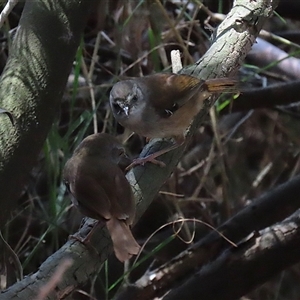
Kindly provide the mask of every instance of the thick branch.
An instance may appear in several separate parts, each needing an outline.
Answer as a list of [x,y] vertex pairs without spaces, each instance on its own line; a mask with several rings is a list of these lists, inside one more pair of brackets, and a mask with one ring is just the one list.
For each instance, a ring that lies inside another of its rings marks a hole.
[[193,276],[186,282],[173,290],[163,299],[168,300],[194,299],[217,300],[238,299],[249,292],[257,286],[271,278],[277,273],[298,262],[300,258],[299,250],[300,244],[300,210],[292,216],[283,222],[265,230],[259,236],[255,236],[243,244],[240,245],[238,249],[232,249],[226,252],[211,264],[202,269],[201,271]]
[[15,118],[15,127],[5,115],[0,115],[0,189],[1,193],[0,202],[1,207],[0,214],[0,226],[3,226],[10,216],[10,212],[16,208],[18,198],[26,182],[28,175],[35,163],[55,116],[58,104],[63,94],[77,48],[87,19],[89,8],[94,0],[79,1],[75,0],[56,1],[52,0],[42,0],[38,1],[27,1],[11,48],[11,52],[0,82],[0,107],[11,112]]
[[287,106],[292,103],[299,102],[300,80],[295,80],[284,83],[280,83],[273,85],[267,86],[267,87],[244,90],[242,94],[235,100],[232,103],[228,108],[224,109],[223,114],[229,111],[233,112],[242,111],[247,111],[251,109],[268,108],[274,108],[281,105],[283,106]]
[[[220,25],[214,35],[213,43],[205,55],[197,62],[193,65],[183,69],[181,73],[190,74],[204,79],[209,78],[230,76],[236,73],[255,40],[263,24],[267,17],[265,11],[273,11],[278,3],[278,1],[235,1],[235,5],[224,21]],[[136,167],[128,176],[134,185],[138,201],[137,216],[139,218],[147,208],[159,190],[161,186],[168,178],[178,163],[184,151],[183,147],[163,155],[160,159],[166,164],[167,168],[161,168],[148,164],[142,167]],[[199,115],[194,121],[191,127],[188,135],[192,135],[200,126],[210,107],[213,103],[213,101],[202,110]],[[166,146],[154,141],[145,147],[140,156],[144,156]],[[255,21],[255,25],[251,24]]]
[[[288,182],[266,193],[258,199],[252,201],[254,202],[242,210],[225,223],[218,228],[219,231],[232,241],[237,243],[252,232],[261,230],[273,224],[282,220],[296,211],[299,207],[300,180],[300,176],[298,176]],[[171,285],[193,274],[196,269],[201,269],[201,267],[211,261],[223,251],[231,245],[216,232],[212,232],[199,241],[190,248],[157,269],[145,274],[135,285],[135,291],[134,295],[131,287],[130,293],[134,299],[150,299],[162,295],[171,288]],[[125,295],[118,299],[126,299]],[[297,259],[300,260],[300,253]],[[187,296],[182,299],[189,299]]]
[[[225,76],[235,73],[251,47],[259,31],[267,16],[264,14],[260,15],[259,12],[271,11],[276,7],[273,1],[258,0],[256,1],[235,1],[235,7],[219,28],[215,35],[213,45],[202,59],[191,67],[182,71],[182,73],[191,73],[202,78]],[[44,276],[54,267],[49,264],[54,259],[54,264],[70,255],[70,249],[67,248],[72,246],[72,255],[74,259],[74,264],[69,270],[63,281],[56,289],[57,294],[66,294],[70,293],[80,284],[89,277],[96,273],[101,265],[111,252],[111,241],[107,237],[105,228],[103,231],[99,230],[94,234],[94,239],[91,243],[94,248],[102,255],[95,261],[95,252],[91,251],[83,251],[84,247],[82,244],[73,241],[69,242],[61,249],[51,257],[41,266],[39,271],[32,276],[27,280],[25,285],[21,282],[16,284],[5,293],[6,299],[16,299],[11,297],[17,294],[20,298],[30,290],[31,295],[36,295],[41,284],[46,283],[48,278]],[[160,158],[166,163],[167,167],[162,168],[149,164],[144,167],[136,167],[133,171],[129,172],[128,177],[135,190],[135,194],[137,201],[137,218],[138,220],[145,211],[162,185],[170,175],[179,161],[183,153],[184,147],[182,147],[177,150],[169,153]],[[143,149],[141,156],[146,155],[149,151],[154,152],[158,148],[165,147],[167,142],[158,141],[158,142],[153,141]],[[209,104],[200,114],[196,119],[189,133],[192,134],[201,123],[203,116],[207,114],[209,108]],[[242,21],[255,19],[254,25],[248,21]],[[85,224],[83,231],[87,231],[87,224]],[[37,276],[40,279],[36,281]],[[90,268],[86,268],[88,264]]]

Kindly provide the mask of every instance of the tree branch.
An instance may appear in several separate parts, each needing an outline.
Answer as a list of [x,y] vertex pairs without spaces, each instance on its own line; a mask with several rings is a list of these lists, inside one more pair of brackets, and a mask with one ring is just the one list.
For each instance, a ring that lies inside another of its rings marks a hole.
[[228,250],[212,263],[204,268],[199,272],[195,274],[187,281],[183,284],[178,286],[162,299],[167,300],[196,299],[217,300],[237,299],[246,294],[260,284],[273,277],[277,273],[298,262],[300,257],[299,253],[300,241],[300,211],[298,210],[294,215],[280,223],[264,230],[259,235],[258,233],[235,249]]
[[[181,73],[192,74],[204,79],[231,75],[235,74],[255,40],[264,22],[269,15],[264,12],[272,12],[275,8],[278,1],[265,0],[245,1],[236,1],[233,9],[215,33],[212,46],[204,56],[194,65],[184,69]],[[64,279],[56,289],[56,296],[70,294],[79,285],[87,281],[89,277],[96,273],[112,251],[111,241],[104,226],[102,230],[97,230],[92,239],[91,244],[95,251],[88,251],[85,246],[76,241],[69,241],[58,251],[46,260],[35,274],[16,284],[10,288],[2,295],[3,299],[30,298],[34,297],[42,286],[50,279],[46,277],[62,259],[71,257],[74,262],[73,266],[68,270]],[[184,146],[176,150],[166,154],[160,158],[167,166],[162,168],[149,164],[143,167],[137,167],[126,175],[134,189],[137,205],[136,221],[140,218],[150,204],[156,194],[175,168],[183,153]],[[151,141],[142,152],[140,156],[144,156],[166,146],[167,141]],[[188,135],[192,135],[200,125],[203,118],[207,113],[214,101],[211,101],[193,122]],[[88,229],[89,223],[86,223],[78,234],[85,235]],[[98,251],[100,257],[96,256]]]
[[0,189],[1,193],[0,202],[1,207],[0,214],[0,227],[4,225],[10,216],[10,212],[16,208],[18,199],[31,170],[34,165],[41,150],[57,111],[58,105],[62,97],[75,55],[87,18],[90,6],[95,0],[78,1],[74,0],[57,1],[51,0],[41,0],[39,1],[27,1],[12,45],[8,61],[1,77],[0,86],[0,107],[11,112],[15,119],[15,126],[4,114],[0,115]]
[[[161,296],[174,285],[177,287],[178,282],[183,279],[194,274],[195,270],[199,270],[206,264],[218,257],[226,248],[230,247],[230,244],[217,233],[213,231],[188,249],[158,268],[145,273],[145,275],[121,295],[118,300],[127,299],[127,293],[130,293],[132,299],[150,299]],[[300,179],[299,175],[288,182],[281,185],[266,193],[259,198],[254,200],[251,204],[242,210],[218,228],[219,233],[220,232],[233,242],[237,243],[252,232],[261,230],[277,222],[281,221],[288,216],[294,213],[299,207]],[[282,265],[282,268],[286,268],[290,264]],[[186,296],[181,299],[193,299]],[[278,257],[273,261],[276,264]],[[235,274],[238,279],[240,274]],[[300,254],[295,261],[299,260]],[[198,283],[198,287],[203,284]]]

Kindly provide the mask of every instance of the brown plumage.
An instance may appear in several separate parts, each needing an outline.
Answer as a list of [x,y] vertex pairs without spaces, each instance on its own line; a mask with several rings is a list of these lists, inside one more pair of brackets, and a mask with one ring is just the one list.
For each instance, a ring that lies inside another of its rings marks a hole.
[[113,136],[106,134],[93,134],[84,139],[75,150],[73,155],[66,163],[63,174],[64,180],[72,196],[72,200],[75,206],[85,215],[91,218],[106,222],[107,227],[113,242],[114,251],[118,259],[123,262],[139,252],[140,247],[133,237],[129,227],[133,222],[135,214],[135,203],[130,185],[125,176],[120,166],[126,158],[123,146]]
[[202,80],[192,76],[187,75],[167,74],[158,73],[149,76],[121,81],[115,84],[110,93],[110,104],[114,115],[116,119],[120,124],[141,135],[150,138],[174,138],[177,144],[173,146],[158,152],[151,155],[151,158],[140,159],[137,164],[149,161],[156,163],[155,157],[167,152],[177,147],[183,143],[185,139],[185,132],[193,119],[200,111],[204,105],[204,101],[214,93],[231,92],[237,92],[237,81],[229,78],[221,78]]

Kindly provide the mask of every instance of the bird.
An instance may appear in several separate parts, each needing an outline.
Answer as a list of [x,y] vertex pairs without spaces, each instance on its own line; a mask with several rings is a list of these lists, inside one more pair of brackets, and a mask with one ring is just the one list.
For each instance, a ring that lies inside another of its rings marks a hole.
[[150,162],[163,166],[165,164],[155,158],[169,151],[178,147],[184,143],[186,131],[193,119],[205,105],[205,102],[212,94],[226,92],[237,93],[237,80],[230,78],[219,78],[203,80],[193,76],[183,74],[163,73],[156,73],[156,74],[119,81],[112,87],[109,98],[111,109],[115,118],[121,125],[142,136],[149,138],[173,138],[176,143],[167,148],[156,152],[146,157],[136,159],[127,169],[136,165],[143,164]]
[[134,255],[138,254],[140,247],[132,235],[130,228],[134,220],[135,214],[135,202],[131,187],[122,169],[123,159],[127,159],[124,148],[120,142],[113,136],[105,133],[96,133],[88,136],[78,145],[70,159],[66,162],[63,172],[63,178],[68,190],[72,196],[72,202],[79,210],[83,215],[97,220],[100,222],[105,222],[113,243],[113,246],[116,257],[122,262],[126,261]]

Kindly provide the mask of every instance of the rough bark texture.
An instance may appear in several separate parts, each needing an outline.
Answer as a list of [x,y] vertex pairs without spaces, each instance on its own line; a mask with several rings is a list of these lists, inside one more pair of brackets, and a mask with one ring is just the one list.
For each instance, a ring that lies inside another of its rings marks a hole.
[[[191,74],[202,78],[226,76],[235,74],[255,40],[264,22],[271,12],[275,9],[277,1],[268,1],[262,0],[248,1],[236,1],[233,9],[214,35],[212,46],[202,59],[191,67],[184,69],[181,73]],[[97,230],[91,243],[100,254],[99,258],[94,251],[88,251],[82,244],[73,240],[64,245],[60,250],[46,260],[37,272],[24,280],[14,285],[1,295],[1,299],[30,299],[34,297],[42,286],[47,283],[54,269],[60,261],[71,256],[74,262],[72,266],[65,275],[63,280],[49,299],[53,299],[58,296],[62,298],[72,292],[81,284],[98,271],[101,265],[112,251],[111,243],[105,228]],[[144,167],[137,167],[128,174],[128,178],[133,186],[137,202],[137,220],[144,213],[161,186],[170,175],[183,153],[184,147],[180,147],[178,150],[170,152],[160,158],[168,167],[162,168],[149,164]],[[165,146],[166,142],[154,141],[145,147],[141,156]],[[201,123],[203,116],[207,114],[209,107],[213,104],[213,100],[199,115],[193,123],[189,134],[192,134]],[[86,232],[89,225],[85,224],[82,231]],[[13,131],[6,124],[7,130]]]
[[[234,6],[226,18],[220,25],[217,30],[213,35],[212,44],[206,54],[197,62],[193,65],[183,69],[180,73],[189,74],[203,79],[210,78],[231,76],[236,74],[245,57],[250,50],[260,30],[266,19],[276,7],[278,1],[258,1],[235,1]],[[147,164],[141,167],[137,167],[128,174],[136,192],[136,198],[138,203],[137,212],[137,219],[143,214],[162,185],[170,175],[180,159],[185,147],[181,147],[176,150],[171,151],[159,158],[168,166],[160,169],[152,164]],[[194,133],[200,126],[203,121],[203,117],[208,113],[209,108],[213,105],[213,100],[195,119],[190,128],[188,136]],[[153,141],[146,146],[140,155],[143,156],[156,151],[160,148],[166,147],[165,142],[160,142]]]
[[[188,249],[173,259],[158,268],[147,273],[140,279],[130,289],[123,292],[117,300],[128,299],[128,292],[133,299],[150,299],[161,296],[170,289],[171,285],[190,276],[193,277],[195,271],[216,258],[225,249],[231,246],[225,239],[216,232],[213,231]],[[261,230],[277,222],[281,221],[296,211],[299,207],[300,179],[300,175],[290,181],[266,193],[259,198],[253,201],[253,203],[242,210],[218,228],[220,232],[233,242],[237,243],[252,232]],[[196,285],[201,286],[206,284],[205,280],[199,277]],[[280,258],[288,262],[289,253],[281,254]],[[252,286],[244,286],[243,294],[247,293]],[[300,260],[300,253],[294,257],[294,262]],[[274,257],[273,265],[277,263],[278,257]],[[255,284],[261,283],[258,276]],[[289,264],[280,266],[283,269],[290,265]],[[214,294],[210,290],[212,299]],[[191,299],[187,296],[182,299]],[[241,277],[237,272],[236,277]],[[275,275],[270,272],[269,276]],[[184,294],[185,290],[179,291]]]
[[0,115],[0,189],[1,193],[0,202],[1,207],[0,214],[0,226],[3,226],[10,216],[10,212],[16,207],[18,198],[28,177],[29,173],[36,161],[54,119],[58,104],[63,94],[75,55],[86,21],[89,9],[94,0],[79,1],[75,0],[60,1],[56,0],[42,0],[38,1],[27,1],[11,48],[10,56],[0,81],[0,107],[12,112],[15,118],[15,127],[5,115]]
[[[66,244],[44,262],[36,273],[28,276],[23,280],[10,287],[8,290],[1,292],[0,297],[2,299],[34,299],[43,287],[47,284],[54,273],[65,259],[71,259],[72,265],[64,274],[63,279],[48,296],[47,299],[63,299],[75,290],[78,286],[83,285],[90,280],[92,274],[100,270],[102,262],[107,259],[107,253],[112,251],[109,235],[100,227],[100,233],[93,236],[93,244],[97,244],[100,245],[99,241],[107,240],[106,243],[100,243],[105,247],[110,247],[108,249],[97,247],[97,249],[91,248],[87,249],[84,245],[79,243],[76,239],[71,238]],[[86,234],[84,231],[88,228],[84,228],[81,233]]]
[[259,284],[268,280],[276,274],[299,261],[300,233],[300,210],[288,219],[265,230],[240,245],[237,250],[233,249],[227,251],[210,265],[207,266],[198,273],[194,274],[188,281],[174,289],[162,299],[167,300],[196,299],[217,300],[238,299],[246,293],[249,292]]

